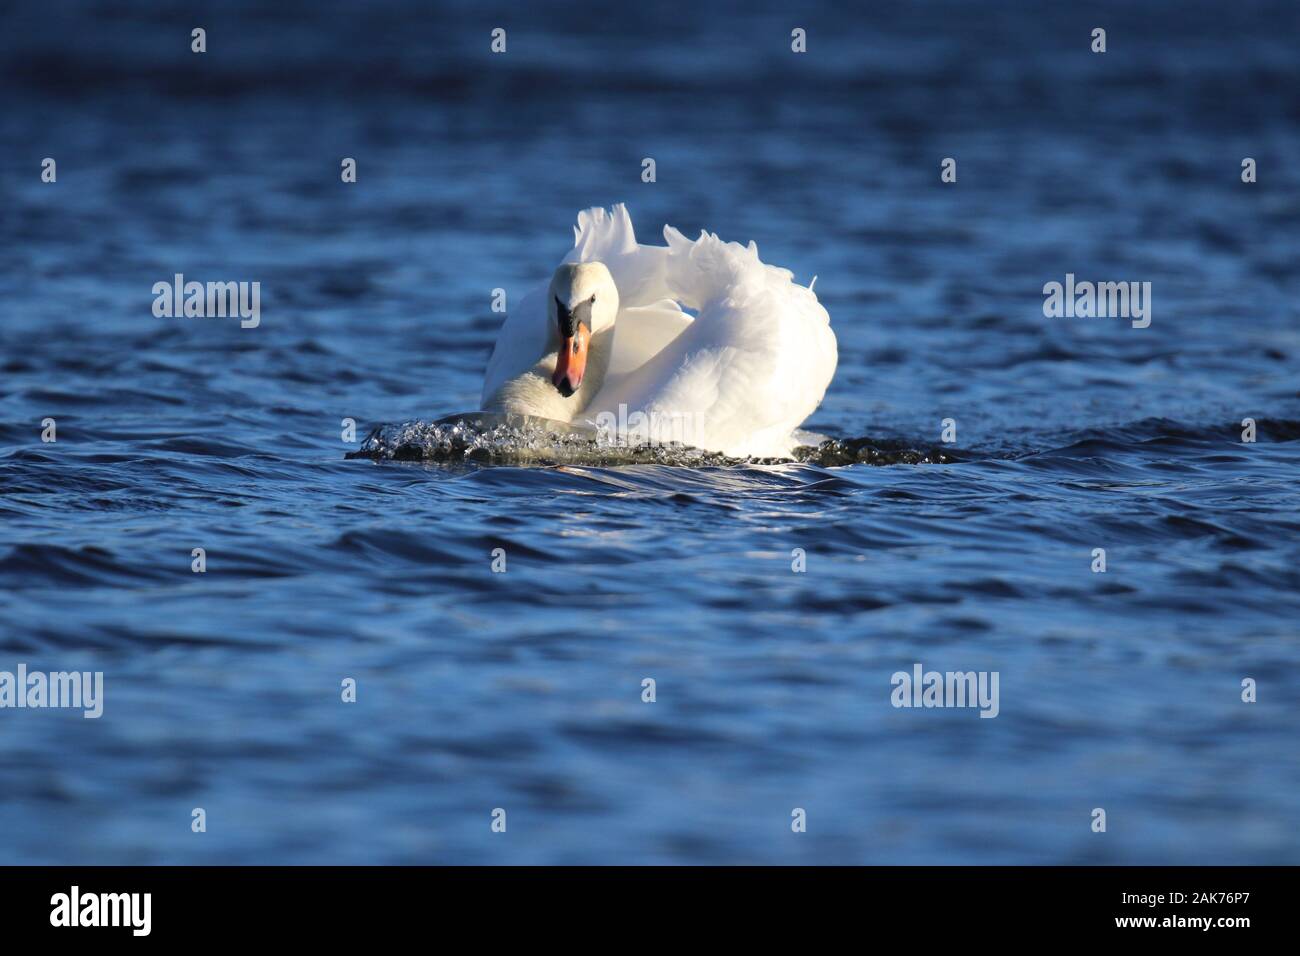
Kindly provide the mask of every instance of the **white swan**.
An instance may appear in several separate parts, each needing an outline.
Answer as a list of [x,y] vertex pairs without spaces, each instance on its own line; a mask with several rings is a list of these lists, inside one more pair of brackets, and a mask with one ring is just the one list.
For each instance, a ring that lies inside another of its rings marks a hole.
[[818,407],[837,365],[837,346],[827,313],[810,288],[794,285],[790,271],[762,263],[753,242],[746,248],[704,232],[694,243],[668,225],[663,231],[668,246],[638,245],[626,207],[619,203],[610,213],[599,207],[579,213],[574,246],[548,284],[525,296],[503,325],[487,367],[482,396],[483,410],[534,415],[569,423],[590,424],[620,439],[676,441],[733,456],[786,457],[798,442],[793,432]]

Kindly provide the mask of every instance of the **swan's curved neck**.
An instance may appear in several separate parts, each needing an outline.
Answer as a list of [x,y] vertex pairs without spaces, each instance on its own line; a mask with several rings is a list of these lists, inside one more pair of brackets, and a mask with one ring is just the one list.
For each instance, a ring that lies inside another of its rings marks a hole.
[[531,415],[564,422],[574,421],[585,411],[604,383],[612,354],[614,328],[610,327],[592,335],[590,340],[586,370],[578,390],[568,397],[562,396],[551,380],[557,364],[558,354],[553,351],[542,357],[533,368],[505,383],[487,403],[485,410]]

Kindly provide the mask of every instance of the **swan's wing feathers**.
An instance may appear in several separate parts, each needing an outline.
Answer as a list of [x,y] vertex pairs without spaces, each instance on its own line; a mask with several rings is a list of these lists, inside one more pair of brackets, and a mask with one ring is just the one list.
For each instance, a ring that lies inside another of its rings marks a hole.
[[543,354],[546,334],[546,296],[549,283],[542,283],[526,293],[514,308],[509,309],[487,364],[480,406],[485,408],[488,401],[502,385],[531,368]]
[[692,317],[683,312],[673,299],[664,299],[650,305],[620,309],[616,321],[613,351],[608,374],[612,376],[625,375],[639,368],[661,352],[692,323]]
[[665,281],[665,268],[668,250],[663,247],[638,245],[629,213],[623,204],[617,204],[610,210],[595,208],[579,213],[574,247],[565,258],[565,262],[601,261],[608,267],[618,289],[621,308],[646,306],[673,296]]
[[835,367],[835,340],[829,328],[814,314],[808,322],[790,308],[785,296],[768,291],[737,304],[727,299],[711,301],[685,330],[649,362],[601,392],[593,410],[618,414],[619,403],[625,405],[628,413],[640,411],[660,424],[651,426],[651,437],[660,441],[676,440],[737,456],[784,456],[793,448],[792,433],[818,406]]
[[671,344],[678,365],[654,395],[641,396],[655,406],[695,411],[704,445],[734,454],[787,455],[793,443],[790,434],[818,407],[837,365],[837,348],[827,313],[810,290],[794,284],[792,272],[760,262],[756,246],[725,242],[706,232],[693,243],[671,228],[664,229],[669,248],[665,277],[679,300],[700,310],[691,327]]

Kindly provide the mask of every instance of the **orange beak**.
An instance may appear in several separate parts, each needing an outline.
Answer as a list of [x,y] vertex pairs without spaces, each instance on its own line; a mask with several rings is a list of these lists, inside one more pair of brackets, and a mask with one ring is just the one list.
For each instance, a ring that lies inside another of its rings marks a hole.
[[578,390],[581,384],[587,360],[590,330],[584,325],[577,324],[574,336],[563,338],[559,351],[556,369],[552,379],[554,385],[563,396],[568,397]]

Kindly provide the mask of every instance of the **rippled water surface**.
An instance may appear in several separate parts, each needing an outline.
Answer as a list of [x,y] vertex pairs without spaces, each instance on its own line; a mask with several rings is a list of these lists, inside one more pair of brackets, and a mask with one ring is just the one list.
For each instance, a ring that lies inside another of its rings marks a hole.
[[[206,8],[209,54],[188,53],[192,14],[179,4],[119,11],[91,2],[0,12],[0,669],[103,670],[105,714],[0,709],[0,863],[397,862],[1298,863],[1300,631],[1300,279],[1300,83],[1292,4],[1097,4],[1078,14],[1010,5],[920,4],[855,16],[827,3],[800,12],[699,4],[675,20],[634,8],[593,22],[578,4],[504,14],[469,5],[299,3]],[[504,463],[347,459],[374,425],[434,421],[474,407],[499,317],[489,309],[495,287],[516,299],[565,254],[577,209],[623,200],[646,241],[666,223],[741,241],[815,285],[840,340],[840,370],[809,428],[840,443],[789,463]],[[1000,712],[894,709],[889,677],[914,665],[1000,673]],[[1065,277],[1153,283],[1152,324],[1043,317],[1041,287]],[[178,272],[197,280],[260,280],[262,321],[154,318],[152,284]],[[509,29],[509,53],[487,53],[498,17]],[[1096,22],[1109,25],[1110,52],[1086,51]],[[809,29],[809,54],[788,52],[795,25]],[[358,183],[338,182],[342,156],[358,158]],[[942,157],[959,159],[958,183],[938,182]],[[1259,183],[1240,183],[1241,157],[1258,159]],[[58,183],[38,182],[43,157],[58,159]],[[494,807],[508,810],[507,834],[489,832]],[[1107,809],[1108,833],[1090,832],[1092,808]],[[808,811],[808,833],[790,833],[794,807]],[[657,183],[640,182],[644,156],[657,159]],[[207,810],[207,833],[190,832],[192,808]],[[1244,677],[1258,681],[1258,703],[1241,702]],[[357,703],[339,701],[345,677],[358,681]],[[57,443],[40,441],[43,418],[57,420]],[[1242,443],[1242,418],[1257,421],[1258,442]]]

